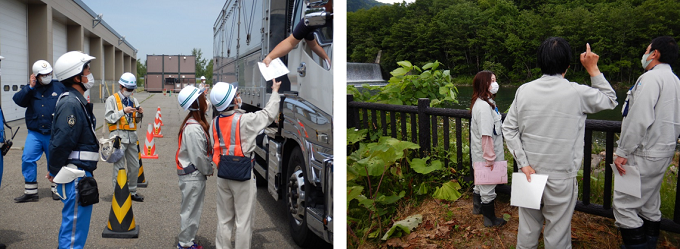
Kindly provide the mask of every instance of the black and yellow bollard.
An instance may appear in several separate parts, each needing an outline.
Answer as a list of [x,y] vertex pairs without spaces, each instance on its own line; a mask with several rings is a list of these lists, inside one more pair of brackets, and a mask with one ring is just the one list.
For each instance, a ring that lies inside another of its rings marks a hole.
[[138,176],[137,187],[145,188],[149,185],[148,184],[145,178],[143,164],[142,165],[141,151],[139,145],[139,141],[137,141],[138,154],[139,164],[139,172]]
[[103,230],[102,237],[105,238],[138,238],[139,234],[139,227],[135,223],[132,207],[132,202],[127,181],[127,174],[125,169],[120,169],[118,173],[117,182],[112,200],[112,208],[110,213],[107,227]]

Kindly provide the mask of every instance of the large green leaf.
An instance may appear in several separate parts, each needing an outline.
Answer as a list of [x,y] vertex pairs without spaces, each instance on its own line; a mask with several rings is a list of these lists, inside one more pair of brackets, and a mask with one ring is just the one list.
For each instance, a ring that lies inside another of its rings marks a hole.
[[411,68],[412,66],[412,64],[408,61],[400,61],[398,62],[397,63],[397,64],[403,67],[406,67]]
[[401,76],[407,74],[409,71],[406,69],[402,68],[398,68],[394,70],[391,73],[391,75],[396,76]]
[[416,214],[406,218],[406,219],[395,222],[392,227],[388,230],[382,238],[382,240],[386,240],[392,237],[400,237],[404,235],[408,235],[413,230],[422,222],[422,214]]
[[349,187],[347,190],[347,205],[348,209],[349,207],[350,202],[358,197],[363,191],[363,187],[361,186],[352,186],[354,187]]
[[397,201],[405,196],[405,191],[401,191],[398,195],[396,194],[390,196],[382,195],[378,196],[375,201],[378,203],[383,204],[391,204],[397,202]]
[[425,158],[415,158],[411,161],[410,165],[412,169],[418,173],[423,174],[427,174],[434,171],[439,170],[443,168],[443,166],[440,160],[434,160],[429,164],[426,162],[429,160],[429,156]]
[[347,145],[351,145],[361,141],[366,138],[366,134],[368,133],[368,129],[364,129],[358,130],[353,128],[349,128],[348,130],[347,128]]
[[461,197],[461,193],[458,191],[461,187],[458,182],[457,182],[450,181],[445,183],[440,187],[436,189],[433,195],[434,198],[451,201],[454,201]]

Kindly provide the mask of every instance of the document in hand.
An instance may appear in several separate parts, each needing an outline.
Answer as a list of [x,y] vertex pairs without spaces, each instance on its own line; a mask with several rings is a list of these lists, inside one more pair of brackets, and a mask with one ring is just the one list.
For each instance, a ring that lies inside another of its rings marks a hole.
[[258,65],[259,69],[266,81],[269,81],[280,76],[288,74],[290,72],[286,66],[279,58],[276,59],[271,61],[268,67],[263,63],[258,61]]
[[623,176],[620,175],[614,163],[610,164],[612,168],[615,176],[614,181],[614,190],[619,192],[633,196],[641,199],[641,184],[640,173],[637,167],[628,165],[623,165],[623,167],[626,172]]
[[539,210],[543,192],[547,183],[548,175],[531,174],[531,182],[528,182],[525,174],[520,172],[516,173],[513,173],[511,195],[511,206],[514,206],[528,208]]
[[495,161],[492,167],[487,167],[485,162],[477,162],[473,163],[474,171],[474,185],[497,184],[504,184],[508,182],[507,175],[507,161]]

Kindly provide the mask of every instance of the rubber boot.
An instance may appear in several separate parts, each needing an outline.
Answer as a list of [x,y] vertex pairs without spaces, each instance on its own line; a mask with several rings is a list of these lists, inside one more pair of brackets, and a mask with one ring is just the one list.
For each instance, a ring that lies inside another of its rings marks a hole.
[[623,244],[621,247],[623,249],[645,249],[647,246],[647,239],[645,235],[645,231],[644,227],[640,227],[631,229],[620,228]]
[[506,224],[506,222],[504,219],[496,217],[495,214],[495,200],[490,201],[492,202],[486,203],[482,203],[481,210],[482,210],[484,226],[488,227],[497,226],[502,226]]
[[475,214],[482,214],[481,209],[481,195],[476,193],[473,193],[473,209],[472,213]]
[[648,249],[655,249],[657,245],[659,235],[660,231],[660,221],[656,221],[656,222],[648,220],[642,217],[643,223],[644,221],[643,225],[645,232],[645,236],[647,240],[646,247]]

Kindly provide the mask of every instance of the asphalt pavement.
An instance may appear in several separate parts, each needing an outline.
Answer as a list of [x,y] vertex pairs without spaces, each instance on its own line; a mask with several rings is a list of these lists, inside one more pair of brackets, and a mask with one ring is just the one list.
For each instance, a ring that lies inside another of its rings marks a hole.
[[[144,116],[138,131],[141,146],[143,146],[148,124],[152,124],[158,107],[160,107],[164,124],[161,131],[163,138],[155,138],[156,149],[159,159],[143,159],[143,165],[148,188],[138,188],[138,193],[145,197],[144,202],[131,202],[136,223],[140,230],[138,239],[122,239],[102,238],[102,232],[106,227],[110,212],[113,191],[112,174],[112,164],[100,161],[94,174],[99,186],[100,202],[94,205],[86,248],[176,248],[180,226],[179,216],[181,200],[175,163],[179,127],[187,113],[180,108],[177,102],[177,95],[165,96],[161,93],[151,93],[141,92],[134,94],[144,109]],[[16,203],[12,199],[23,194],[24,180],[21,171],[21,156],[27,132],[23,118],[9,124],[14,127],[21,127],[14,141],[14,146],[4,158],[4,172],[0,189],[0,243],[6,244],[10,248],[54,248],[58,246],[57,238],[61,220],[62,201],[51,200],[50,182],[43,177],[48,173],[44,155],[38,163],[38,190],[40,198],[38,202]],[[265,186],[258,187],[252,243],[252,248],[299,248],[290,237],[285,207],[282,201],[275,201],[269,194]],[[206,196],[196,240],[206,248],[215,248],[215,238],[217,222],[216,207],[216,182],[214,176],[207,179]],[[94,103],[94,110],[97,120],[97,136],[101,138],[104,121],[104,103]]]

